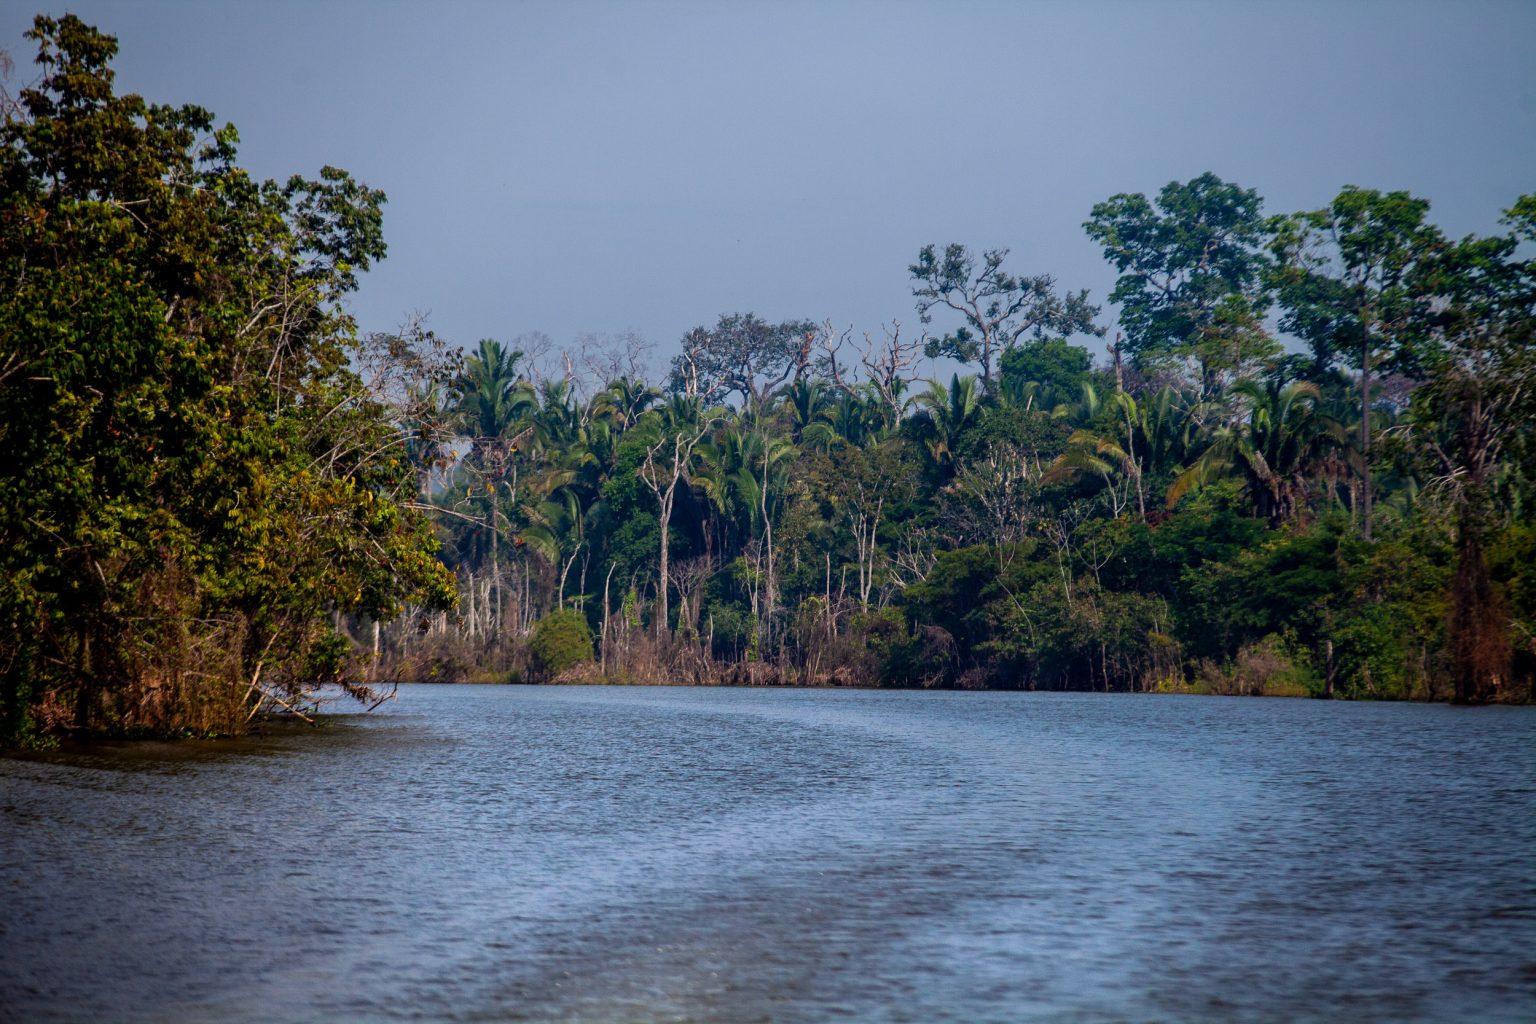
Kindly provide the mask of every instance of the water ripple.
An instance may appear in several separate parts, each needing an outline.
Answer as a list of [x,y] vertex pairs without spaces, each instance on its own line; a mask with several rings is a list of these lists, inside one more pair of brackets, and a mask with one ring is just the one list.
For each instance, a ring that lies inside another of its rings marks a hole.
[[325,735],[281,732],[233,745],[111,747],[41,759],[0,761],[0,1021],[1106,1021],[1523,1021],[1536,1017],[1536,787],[1536,709],[1070,695],[570,688],[407,687],[385,714],[337,718]]

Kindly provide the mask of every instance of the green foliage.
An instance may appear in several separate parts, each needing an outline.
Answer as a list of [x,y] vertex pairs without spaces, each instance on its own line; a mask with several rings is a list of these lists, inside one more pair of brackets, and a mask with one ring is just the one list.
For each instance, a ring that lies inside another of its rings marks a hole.
[[1320,409],[1321,389],[1311,382],[1298,381],[1283,385],[1279,376],[1264,382],[1241,380],[1230,391],[1248,407],[1247,421],[1216,429],[1203,455],[1175,479],[1167,492],[1167,503],[1174,506],[1184,494],[1218,473],[1232,474],[1241,480],[1255,513],[1277,526],[1300,517],[1307,511],[1309,497],[1330,475],[1344,472],[1348,444],[1343,425]]
[[382,341],[360,340],[336,302],[385,251],[380,230],[383,195],[328,167],[314,180],[257,183],[234,164],[236,133],[199,107],[160,107],[112,91],[115,41],[71,16],[34,22],[42,77],[0,127],[0,419],[9,456],[0,479],[0,647],[0,742],[29,742],[40,728],[68,725],[84,731],[229,731],[244,725],[250,699],[301,692],[315,657],[330,666],[319,624],[336,609],[389,619],[408,601],[444,603],[451,594],[425,521],[396,503],[416,487],[398,426],[382,396],[360,376],[364,367],[399,366]]
[[1382,192],[1350,186],[1343,189],[1326,208],[1278,218],[1271,224],[1272,280],[1284,314],[1280,326],[1309,343],[1318,366],[1327,366],[1341,358],[1363,367],[1400,358],[1404,330],[1422,311],[1428,296],[1413,286],[1415,269],[1440,243],[1440,232],[1426,221],[1430,203],[1405,192]]
[[548,682],[568,668],[593,658],[592,636],[585,616],[575,610],[565,609],[551,612],[536,623],[529,641],[533,681]]
[[1092,355],[1086,348],[1071,344],[1062,338],[1045,338],[1031,341],[1005,351],[1000,362],[1002,390],[1011,405],[1018,407],[1029,405],[1047,411],[1081,401],[1084,387],[1092,381]]
[[1242,370],[1277,350],[1259,327],[1270,300],[1259,284],[1266,267],[1261,198],[1255,193],[1207,173],[1184,183],[1169,182],[1152,201],[1142,193],[1117,195],[1095,206],[1085,227],[1090,237],[1103,245],[1104,256],[1122,273],[1109,300],[1119,304],[1126,351],[1139,362],[1152,362],[1167,356],[1194,356],[1208,379],[1218,370]]
[[[1442,246],[1414,201],[1348,189],[1329,211],[1261,222],[1257,196],[1207,175],[1157,197],[1116,196],[1089,224],[1123,272],[1133,361],[1095,369],[1088,351],[1045,335],[1089,308],[1056,300],[1052,285],[1006,274],[1000,252],[925,249],[911,270],[923,314],[948,307],[963,323],[931,349],[982,362],[982,373],[907,388],[900,349],[868,350],[869,381],[850,378],[831,341],[740,315],[687,335],[666,402],[638,380],[615,380],[583,407],[565,382],[545,383],[495,435],[527,440],[511,467],[518,484],[502,514],[522,531],[514,565],[525,625],[541,610],[579,603],[606,608],[604,670],[619,677],[879,682],[884,685],[1078,688],[1408,698],[1445,698],[1468,593],[1480,595],[1474,639],[1496,655],[1481,670],[1502,698],[1531,677],[1529,600],[1517,557],[1536,484],[1519,456],[1533,450],[1527,415],[1530,270],[1515,255],[1531,216],[1517,203],[1511,236]],[[1260,317],[1276,296],[1290,325],[1321,354],[1331,343],[1315,330],[1367,329],[1370,358],[1418,374],[1412,400],[1361,403],[1365,382],[1334,357],[1280,356]],[[498,569],[483,543],[463,560],[481,574]],[[738,395],[741,408],[708,408],[707,395]],[[808,341],[827,342],[825,357],[809,359]],[[1382,508],[1369,514],[1373,475]],[[615,615],[609,585],[624,597]]]

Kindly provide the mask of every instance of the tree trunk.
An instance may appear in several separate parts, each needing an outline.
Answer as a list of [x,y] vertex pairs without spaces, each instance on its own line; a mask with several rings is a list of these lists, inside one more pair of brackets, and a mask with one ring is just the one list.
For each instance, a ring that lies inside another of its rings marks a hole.
[[501,605],[501,581],[498,552],[498,530],[496,501],[497,495],[494,487],[491,492],[492,496],[491,505],[492,555],[492,585],[494,589],[494,595],[491,603],[492,615],[490,633],[494,635],[499,632]]
[[1361,403],[1362,407],[1361,432],[1362,476],[1361,498],[1362,536],[1367,541],[1372,540],[1372,493],[1370,461],[1370,428],[1371,340],[1369,328],[1365,328],[1362,347]]
[[610,592],[611,578],[617,563],[610,563],[610,568],[604,583],[603,612],[600,646],[600,663],[602,672],[606,675],[608,668],[608,661],[610,637],[610,619],[611,613]]
[[671,510],[671,493],[662,503],[658,518],[660,538],[659,551],[658,619],[657,626],[657,637],[665,636],[670,629],[669,608],[669,525]]
[[[768,491],[769,481],[766,444],[765,446],[760,496],[760,506],[763,519],[767,567],[764,608],[765,625],[771,631],[771,617],[776,605],[777,596],[775,588],[775,567],[772,524],[768,508]],[[772,632],[765,631],[769,640]]]
[[91,640],[89,628],[81,631],[80,675],[74,712],[74,725],[77,730],[87,733],[95,699],[96,683],[91,654]]
[[1330,639],[1325,642],[1326,659],[1324,689],[1322,696],[1326,699],[1332,699],[1334,695],[1334,689],[1336,674],[1336,667],[1334,657],[1334,642]]
[[1481,704],[1493,698],[1510,674],[1510,648],[1504,611],[1487,569],[1480,532],[1470,520],[1473,514],[1468,510],[1462,514],[1449,627],[1456,703]]
[[473,571],[469,571],[468,576],[468,586],[466,591],[468,599],[468,620],[467,625],[469,638],[476,637],[476,628],[477,624],[475,602],[475,580]]

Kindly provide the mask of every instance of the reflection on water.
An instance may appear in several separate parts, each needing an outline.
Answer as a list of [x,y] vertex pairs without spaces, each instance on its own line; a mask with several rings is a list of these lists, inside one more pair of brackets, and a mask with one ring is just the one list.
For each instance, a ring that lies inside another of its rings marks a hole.
[[415,686],[378,714],[335,718],[326,733],[278,732],[236,744],[124,746],[0,763],[0,1020],[157,1021],[666,1021],[1529,1020],[1536,1015],[1536,710],[1083,695]]

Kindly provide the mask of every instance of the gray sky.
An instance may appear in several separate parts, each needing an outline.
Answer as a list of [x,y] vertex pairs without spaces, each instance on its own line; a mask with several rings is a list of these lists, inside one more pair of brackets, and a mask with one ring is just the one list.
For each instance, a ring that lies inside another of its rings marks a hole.
[[[1321,207],[1345,184],[1412,191],[1433,201],[1432,217],[1452,235],[1496,230],[1499,212],[1536,181],[1536,2],[1129,3],[449,3],[123,2],[76,0],[67,8],[120,38],[119,88],[159,102],[198,102],[241,130],[243,163],[261,177],[313,172],[329,162],[386,191],[387,260],[366,276],[353,305],[364,329],[387,329],[415,309],[456,344],[542,329],[563,345],[582,332],[639,331],[665,361],[686,329],[738,309],[776,320],[804,317],[872,331],[893,318],[917,329],[906,268],[924,242],[1012,248],[1009,267],[1105,297],[1116,276],[1080,228],[1094,203],[1120,191],[1149,192],[1208,170],[1261,193],[1269,213]],[[18,81],[32,78],[32,47],[21,37],[37,5],[0,0],[0,45],[16,58]]]

